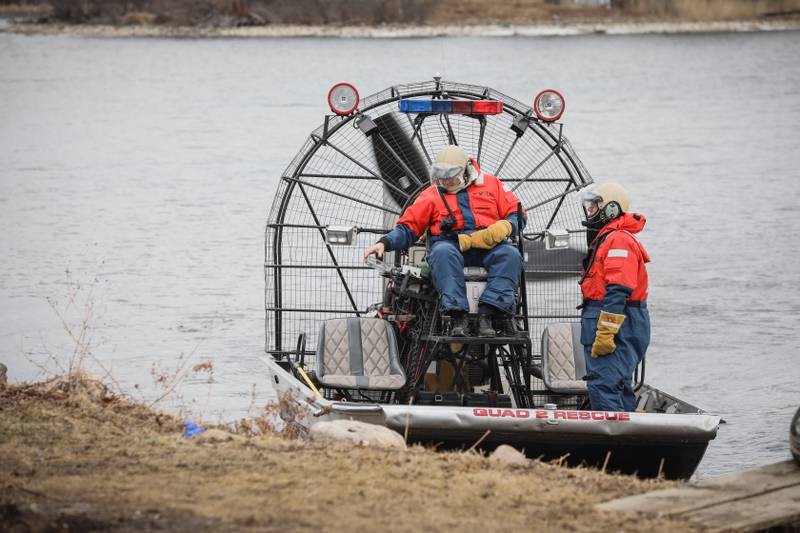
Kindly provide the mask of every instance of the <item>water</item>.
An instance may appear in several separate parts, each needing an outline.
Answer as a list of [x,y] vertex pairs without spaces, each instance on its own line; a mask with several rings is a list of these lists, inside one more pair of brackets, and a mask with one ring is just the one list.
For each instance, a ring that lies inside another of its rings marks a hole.
[[427,79],[437,70],[450,80],[488,84],[523,101],[543,88],[557,88],[567,96],[565,132],[596,179],[618,178],[630,188],[634,206],[650,219],[642,238],[651,253],[653,344],[648,355],[648,382],[726,418],[697,475],[705,477],[787,458],[788,421],[800,402],[800,367],[796,359],[800,220],[795,190],[800,174],[800,32],[742,34],[347,40],[326,39],[190,40],[0,36],[0,311],[0,357],[16,382],[68,365],[75,347],[53,308],[78,330],[88,306],[87,337],[103,369],[89,358],[88,365],[102,375],[106,369],[126,392],[151,401],[158,396],[153,365],[170,374],[185,360],[213,363],[212,384],[203,371],[182,382],[172,408],[183,402],[212,419],[233,420],[271,395],[258,357],[263,351],[263,225],[281,173],[325,112],[327,88],[348,79],[366,95],[395,83]]

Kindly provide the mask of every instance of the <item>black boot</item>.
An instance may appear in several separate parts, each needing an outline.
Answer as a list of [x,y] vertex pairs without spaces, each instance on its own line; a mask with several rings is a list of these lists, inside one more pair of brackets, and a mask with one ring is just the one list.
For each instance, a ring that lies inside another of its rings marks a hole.
[[496,333],[492,325],[492,316],[485,314],[479,314],[478,319],[478,331],[477,333],[479,337],[495,337]]
[[466,337],[470,335],[469,321],[466,314],[462,312],[460,313],[449,313],[450,321],[450,336],[457,337]]
[[515,337],[519,336],[522,332],[518,329],[517,325],[516,320],[513,316],[504,316],[499,319],[499,335],[502,337]]

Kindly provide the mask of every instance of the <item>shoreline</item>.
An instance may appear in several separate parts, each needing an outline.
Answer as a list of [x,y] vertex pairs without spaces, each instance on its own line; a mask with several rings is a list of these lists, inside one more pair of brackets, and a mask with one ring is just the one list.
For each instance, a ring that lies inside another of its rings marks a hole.
[[702,21],[611,21],[508,24],[420,25],[343,26],[329,25],[277,25],[230,27],[170,26],[162,25],[90,25],[18,22],[11,19],[0,19],[0,33],[12,33],[26,35],[58,35],[89,38],[372,38],[376,39],[458,37],[539,37],[599,34],[618,35],[659,34],[734,33],[784,31],[800,31],[800,18],[770,20]]
[[448,532],[460,528],[478,531],[490,530],[502,522],[508,529],[638,531],[664,532],[692,530],[692,524],[679,517],[632,517],[626,513],[601,511],[596,504],[622,497],[685,485],[679,482],[641,479],[587,468],[567,468],[530,459],[523,464],[500,462],[474,452],[437,452],[417,446],[402,450],[308,440],[276,433],[259,423],[270,410],[233,428],[211,428],[189,438],[181,436],[181,419],[115,395],[101,383],[82,375],[29,384],[0,386],[0,483],[0,522],[13,530],[43,530],[48,528],[193,531],[266,530],[319,531],[320,526],[355,530]]

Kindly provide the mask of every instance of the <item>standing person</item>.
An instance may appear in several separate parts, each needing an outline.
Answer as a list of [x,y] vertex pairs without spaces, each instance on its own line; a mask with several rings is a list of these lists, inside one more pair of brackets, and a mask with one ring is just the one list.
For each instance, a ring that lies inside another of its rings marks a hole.
[[636,402],[632,384],[632,377],[636,367],[644,358],[650,339],[650,320],[647,308],[648,276],[645,264],[650,261],[649,254],[634,235],[642,230],[646,222],[644,215],[629,212],[629,195],[621,185],[607,181],[585,191],[582,198],[587,219],[584,224],[589,232],[590,246],[583,264],[583,274],[580,283],[583,296],[581,327],[581,338],[586,362],[588,391],[592,409],[607,411],[634,411]]
[[515,290],[519,282],[522,266],[522,256],[507,239],[519,231],[517,213],[519,202],[513,192],[509,191],[497,177],[481,172],[476,161],[468,157],[462,148],[451,144],[439,151],[431,170],[431,185],[421,192],[412,205],[407,208],[399,219],[395,228],[365,251],[364,260],[372,253],[381,258],[384,252],[408,248],[430,229],[432,235],[430,251],[427,260],[431,268],[433,283],[440,295],[440,310],[444,316],[450,316],[452,336],[470,336],[470,327],[467,315],[469,309],[463,270],[465,266],[483,266],[488,272],[487,284],[479,300],[478,336],[492,337],[497,334],[492,320],[496,320],[502,336],[514,336],[517,332],[513,318],[516,312]]

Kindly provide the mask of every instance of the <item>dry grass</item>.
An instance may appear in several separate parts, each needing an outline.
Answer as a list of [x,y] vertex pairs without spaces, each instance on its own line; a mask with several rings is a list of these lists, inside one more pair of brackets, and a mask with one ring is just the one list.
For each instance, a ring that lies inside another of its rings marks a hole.
[[621,21],[630,21],[638,19],[696,21],[752,20],[768,17],[797,17],[800,12],[800,0],[615,0],[613,9],[546,0],[503,0],[492,2],[480,0],[311,0],[280,1],[264,0],[50,0],[50,4],[0,6],[0,17],[6,11],[26,16],[48,17],[54,22],[105,24],[120,26],[166,25],[171,26],[230,27],[284,24],[317,25],[379,25],[386,24],[469,25],[493,23],[508,24]]
[[19,529],[114,527],[123,529],[350,530],[407,531],[495,530],[502,524],[503,529],[592,531],[605,530],[686,531],[688,525],[677,521],[638,518],[595,511],[593,503],[670,485],[584,469],[568,469],[533,461],[523,467],[500,466],[475,453],[436,453],[417,447],[402,453],[338,445],[332,446],[278,436],[265,424],[249,437],[218,432],[223,438],[181,438],[179,420],[110,394],[103,385],[79,375],[32,385],[6,387],[0,394],[0,522]]
[[800,0],[752,0],[742,1],[720,0],[621,0],[620,4],[624,12],[634,15],[657,17],[666,17],[697,21],[750,19],[763,17],[786,16],[793,16],[800,13]]
[[126,13],[120,17],[120,23],[123,25],[145,25],[154,24],[158,18],[156,14],[143,11],[132,11]]
[[15,18],[37,18],[49,16],[52,12],[52,7],[49,3],[33,4],[15,4],[12,3],[0,5],[0,17]]

